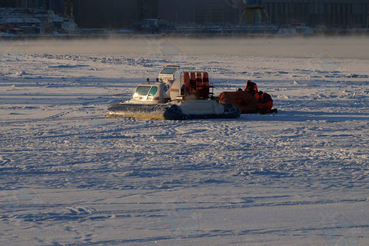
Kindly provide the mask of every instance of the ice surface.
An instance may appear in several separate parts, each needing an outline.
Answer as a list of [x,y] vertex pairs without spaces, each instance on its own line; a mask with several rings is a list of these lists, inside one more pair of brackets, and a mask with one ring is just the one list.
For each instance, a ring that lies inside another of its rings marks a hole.
[[[54,53],[49,50],[1,55],[0,80],[0,222],[0,245],[241,245],[367,245],[369,241],[368,229],[369,213],[368,195],[369,103],[368,59],[344,54],[335,56],[330,54],[347,46],[339,41],[332,51],[326,46],[317,48],[315,55],[304,57],[273,53],[274,57],[218,54],[195,55],[183,52],[166,56],[161,53],[114,54],[108,55],[75,51]],[[137,84],[149,77],[155,79],[159,70],[164,64],[179,64],[186,68],[204,69],[208,71],[217,93],[243,88],[246,80],[251,79],[257,82],[260,89],[271,94],[280,113],[276,115],[245,115],[237,120],[163,121],[106,118],[105,114],[108,104],[118,101],[120,97],[127,99]],[[354,51],[361,47],[358,43]]]

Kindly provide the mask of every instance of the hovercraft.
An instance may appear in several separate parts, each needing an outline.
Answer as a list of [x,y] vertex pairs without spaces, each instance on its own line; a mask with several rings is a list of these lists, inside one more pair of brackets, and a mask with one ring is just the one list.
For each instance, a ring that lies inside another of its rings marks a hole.
[[107,112],[107,116],[112,117],[120,117],[150,119],[173,120],[208,119],[222,118],[225,119],[235,119],[240,117],[241,112],[238,108],[231,104],[222,104],[214,97],[212,92],[214,88],[209,82],[209,76],[207,72],[201,71],[185,71],[179,72],[179,66],[166,66],[161,71],[155,82],[151,82],[148,78],[145,84],[138,85],[131,99],[131,100],[110,105]]

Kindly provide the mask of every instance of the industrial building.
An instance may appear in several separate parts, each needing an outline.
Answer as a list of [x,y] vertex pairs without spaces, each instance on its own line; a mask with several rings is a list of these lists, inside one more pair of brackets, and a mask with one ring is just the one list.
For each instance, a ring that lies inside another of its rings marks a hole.
[[[242,14],[250,14],[243,9],[247,5],[252,5],[253,9],[257,5],[263,8],[269,17],[269,23],[280,25],[289,24],[299,24],[303,23],[309,26],[323,25],[330,26],[340,26],[344,27],[353,26],[367,26],[369,14],[369,0],[257,0],[248,0],[246,5],[244,0],[188,0],[184,1],[164,0],[0,0],[1,7],[27,7],[50,8],[62,15],[75,16],[77,22],[80,27],[85,28],[103,27],[106,28],[123,28],[147,18],[160,18],[176,24],[189,24],[193,23],[202,24],[214,24],[223,23],[236,24],[240,23]],[[253,23],[260,22],[252,19]]]
[[118,28],[127,27],[144,19],[151,18],[158,18],[158,0],[0,0],[0,7],[34,8],[52,9],[58,14],[65,16],[74,16],[79,26],[83,28]]
[[158,0],[158,13],[161,19],[169,21],[174,23],[181,24],[196,23],[200,24],[213,23],[235,23],[237,20],[237,11],[229,5],[223,0],[190,0],[184,1],[162,0]]
[[1,7],[23,8],[44,9],[51,9],[55,11],[55,13],[66,16],[73,16],[74,6],[74,2],[79,0],[0,0]]
[[[263,0],[247,0],[253,9],[257,4],[264,8],[269,17],[269,21],[274,24],[282,25],[287,24],[299,24],[303,23],[310,26],[322,25],[331,26],[367,26],[369,11],[369,0]],[[162,19],[177,23],[197,23],[201,24],[212,23],[239,23],[240,17],[244,11],[245,3],[241,0],[191,0],[178,2],[171,0],[159,0],[159,14]]]
[[48,7],[49,0],[0,0],[1,7],[5,7],[28,8],[44,8]]
[[109,28],[122,28],[138,22],[144,19],[154,18],[158,18],[158,5],[157,0],[74,0],[75,4],[75,13],[76,21],[81,28],[94,28],[98,27]]
[[331,26],[367,26],[369,11],[369,0],[264,0],[264,6],[270,17],[271,22],[277,24],[293,24],[304,23],[310,26],[322,25]]
[[16,0],[0,0],[0,7],[16,7]]

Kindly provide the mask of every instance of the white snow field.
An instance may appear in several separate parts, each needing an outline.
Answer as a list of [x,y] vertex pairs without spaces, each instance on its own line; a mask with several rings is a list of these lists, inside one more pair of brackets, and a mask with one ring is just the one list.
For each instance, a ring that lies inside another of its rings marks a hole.
[[[101,54],[99,44],[79,52],[79,45],[64,39],[63,48],[54,51],[52,41],[44,41],[45,51],[35,40],[33,44],[23,41],[1,42],[0,97],[0,245],[296,245],[323,246],[352,245],[356,246],[369,245],[369,60],[367,39],[303,40],[284,39],[260,40],[261,45],[256,45],[257,39],[228,41],[249,46],[246,50],[253,50],[252,56],[242,49],[236,54],[237,46],[232,47],[219,41],[207,48],[207,40],[189,40],[189,44],[179,45],[181,40],[163,39],[159,40],[140,40],[137,49],[114,52],[114,45],[125,47],[126,40],[104,41],[104,48],[111,46],[111,53]],[[234,120],[157,121],[105,117],[107,106],[122,97],[127,100],[137,84],[149,77],[155,79],[160,68],[168,64],[177,64],[185,68],[208,71],[218,93],[243,88],[248,78],[256,81],[260,90],[270,93],[279,111],[278,115],[246,115]],[[210,50],[198,56],[199,45]],[[285,52],[291,45],[299,54]],[[232,49],[229,55],[217,51]],[[273,50],[272,56],[267,56],[268,49]]]

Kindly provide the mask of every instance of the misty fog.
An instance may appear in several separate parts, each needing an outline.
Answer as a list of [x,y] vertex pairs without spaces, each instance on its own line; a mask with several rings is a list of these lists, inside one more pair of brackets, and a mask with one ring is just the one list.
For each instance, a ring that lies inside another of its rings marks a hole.
[[322,37],[308,38],[214,38],[210,39],[178,38],[160,38],[146,37],[148,38],[106,39],[86,39],[78,40],[74,39],[64,40],[35,40],[27,41],[26,46],[26,52],[29,54],[103,54],[114,55],[135,54],[142,55],[149,54],[182,55],[194,56],[199,55],[231,55],[254,56],[283,57],[307,57],[325,52],[329,52],[333,57],[338,58],[369,59],[369,54],[368,43],[369,39],[364,37],[332,37],[326,38]]

